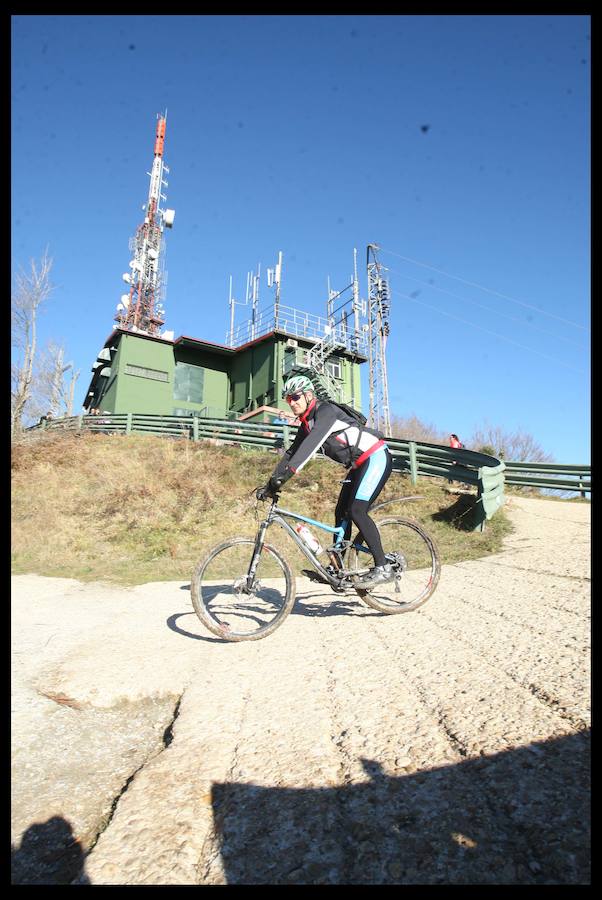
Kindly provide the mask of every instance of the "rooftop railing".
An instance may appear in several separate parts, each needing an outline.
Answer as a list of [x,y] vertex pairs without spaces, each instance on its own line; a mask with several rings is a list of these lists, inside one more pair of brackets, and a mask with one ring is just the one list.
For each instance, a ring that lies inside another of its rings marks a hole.
[[273,305],[258,311],[255,317],[244,322],[234,328],[233,333],[229,331],[225,337],[230,347],[240,347],[266,334],[276,331],[281,331],[294,337],[317,341],[330,334],[336,343],[351,352],[368,355],[367,332],[358,332],[348,327],[345,320],[340,321],[334,325],[327,318],[281,304],[276,311]]

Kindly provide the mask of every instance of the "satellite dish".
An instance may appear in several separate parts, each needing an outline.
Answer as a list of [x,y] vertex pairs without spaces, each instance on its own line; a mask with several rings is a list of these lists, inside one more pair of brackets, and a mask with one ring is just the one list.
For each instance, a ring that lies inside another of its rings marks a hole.
[[124,282],[129,283],[130,283],[130,277],[129,273],[123,273],[122,278]]
[[124,309],[124,307],[122,303],[119,303],[116,308],[117,308],[118,311],[120,311]]

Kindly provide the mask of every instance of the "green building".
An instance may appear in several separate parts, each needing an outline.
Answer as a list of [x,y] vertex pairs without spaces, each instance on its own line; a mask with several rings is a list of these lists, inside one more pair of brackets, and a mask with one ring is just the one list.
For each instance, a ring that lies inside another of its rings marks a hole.
[[128,413],[233,418],[255,421],[272,421],[280,409],[288,412],[287,404],[280,397],[285,378],[294,372],[304,372],[313,378],[320,396],[349,403],[361,410],[360,365],[367,360],[365,335],[357,330],[346,330],[344,322],[329,327],[327,320],[281,306],[278,316],[247,334],[251,339],[237,346],[228,346],[185,336],[173,340],[118,328],[111,333],[92,367],[93,374],[84,403],[84,409],[97,408],[106,413]]

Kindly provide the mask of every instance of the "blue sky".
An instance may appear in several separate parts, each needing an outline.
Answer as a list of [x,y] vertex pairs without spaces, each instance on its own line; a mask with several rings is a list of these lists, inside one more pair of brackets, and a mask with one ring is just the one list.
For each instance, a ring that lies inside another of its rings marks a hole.
[[[283,251],[282,303],[325,314],[328,275],[334,289],[348,285],[357,247],[362,297],[367,297],[366,246],[376,242],[392,288],[391,334],[387,353],[391,414],[416,416],[467,440],[474,428],[488,424],[527,431],[561,463],[590,461],[590,24],[587,16],[232,16],[13,16],[12,21],[12,271],[49,249],[57,288],[40,321],[41,340],[60,340],[81,374],[75,396],[80,409],[96,355],[111,331],[131,253],[127,244],[140,222],[147,197],[157,112],[168,111],[165,158],[170,170],[166,206],[176,210],[173,230],[167,232],[166,329],[223,344],[228,327],[228,281],[233,275],[235,296],[244,299],[247,271],[273,266]],[[273,295],[262,277],[261,306]]]

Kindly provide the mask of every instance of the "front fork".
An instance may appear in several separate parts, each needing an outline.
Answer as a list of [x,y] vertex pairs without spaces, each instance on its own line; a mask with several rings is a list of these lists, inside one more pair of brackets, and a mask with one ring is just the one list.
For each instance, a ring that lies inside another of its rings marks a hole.
[[262,522],[259,528],[256,538],[253,552],[246,578],[246,585],[248,592],[254,588],[256,570],[258,566],[261,554],[265,540],[265,536],[267,529],[271,523],[271,517]]

